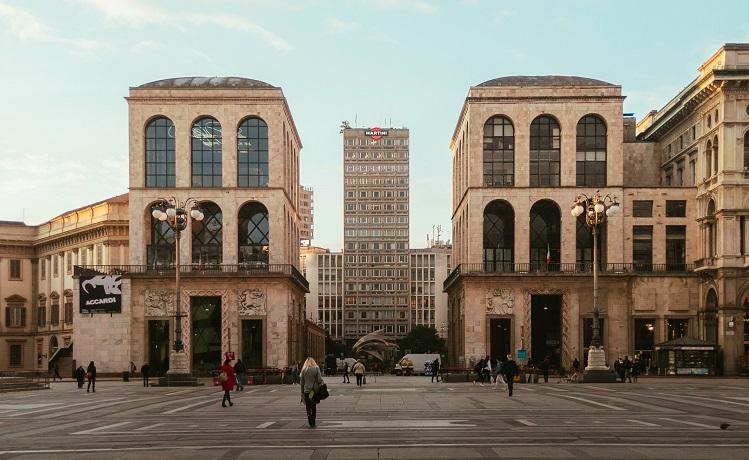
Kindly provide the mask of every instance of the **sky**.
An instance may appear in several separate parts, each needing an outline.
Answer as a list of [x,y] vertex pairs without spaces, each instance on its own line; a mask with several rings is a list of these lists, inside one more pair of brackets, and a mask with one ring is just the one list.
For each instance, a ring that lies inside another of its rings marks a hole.
[[469,87],[496,77],[512,75],[580,75],[622,85],[625,112],[634,112],[638,119],[652,109],[660,108],[697,75],[697,67],[725,42],[749,42],[747,15],[725,13],[745,10],[746,1],[720,1],[720,7],[708,8],[696,1],[533,0],[524,2],[497,0],[185,0],[163,1],[127,0],[0,0],[0,123],[8,128],[0,139],[0,220],[20,220],[38,225],[62,213],[127,191],[128,126],[126,100],[129,87],[160,79],[184,76],[239,76],[257,79],[282,87],[302,140],[301,182],[315,191],[315,245],[341,250],[342,242],[342,145],[339,126],[344,119],[358,127],[385,126],[410,128],[410,238],[412,247],[424,247],[434,226],[443,225],[443,238],[450,239],[451,185],[449,141]]

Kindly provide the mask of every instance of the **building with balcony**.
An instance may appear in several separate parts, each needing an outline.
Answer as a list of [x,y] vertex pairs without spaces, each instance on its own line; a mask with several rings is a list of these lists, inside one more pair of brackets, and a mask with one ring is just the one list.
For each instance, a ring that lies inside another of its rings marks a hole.
[[[157,374],[167,370],[176,327],[175,261],[179,252],[182,340],[189,370],[201,376],[217,368],[226,352],[233,352],[251,368],[283,367],[304,357],[306,345],[304,297],[309,285],[297,268],[299,264],[300,218],[299,156],[302,145],[282,89],[261,81],[232,77],[210,78],[190,77],[161,80],[131,88],[127,99],[129,110],[129,251],[126,261],[96,264],[91,261],[78,265],[78,275],[121,275],[122,307],[121,313],[83,316],[75,325],[75,358],[101,362],[100,371],[111,372],[126,370],[130,361],[138,364],[148,362]],[[204,217],[201,221],[188,218],[177,248],[175,231],[165,222],[155,218],[152,211],[173,196],[179,202],[195,199]],[[75,304],[82,294],[76,285],[73,291]]]
[[674,188],[689,188],[696,201],[692,218],[698,225],[688,236],[695,239],[694,261],[700,277],[698,314],[692,320],[695,324],[694,336],[721,346],[725,374],[733,374],[749,367],[749,44],[725,44],[698,68],[699,75],[662,108],[647,115],[637,124],[638,140],[653,146],[653,161],[647,169],[658,174],[669,195]]
[[650,356],[656,343],[685,335],[696,336],[699,332],[697,317],[701,308],[700,279],[692,265],[699,256],[697,200],[693,186],[663,186],[654,144],[635,142],[635,122],[622,113],[623,98],[620,86],[589,78],[566,76],[513,76],[493,79],[470,88],[451,139],[453,182],[453,271],[443,284],[448,296],[449,359],[452,365],[468,365],[486,355],[501,357],[522,348],[536,362],[550,356],[553,366],[569,368],[575,357],[585,364],[592,334],[592,289],[593,239],[584,219],[571,216],[570,206],[579,194],[608,193],[620,202],[623,213],[608,220],[599,243],[599,303],[601,307],[602,339],[610,361],[640,352]]

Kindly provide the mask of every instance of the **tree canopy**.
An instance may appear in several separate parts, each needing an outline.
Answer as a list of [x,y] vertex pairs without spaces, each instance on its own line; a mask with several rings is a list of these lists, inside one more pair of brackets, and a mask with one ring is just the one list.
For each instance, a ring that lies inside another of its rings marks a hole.
[[435,328],[422,325],[418,325],[412,329],[410,333],[402,338],[398,343],[401,353],[435,353],[444,354],[446,351],[446,345],[445,340],[439,337]]

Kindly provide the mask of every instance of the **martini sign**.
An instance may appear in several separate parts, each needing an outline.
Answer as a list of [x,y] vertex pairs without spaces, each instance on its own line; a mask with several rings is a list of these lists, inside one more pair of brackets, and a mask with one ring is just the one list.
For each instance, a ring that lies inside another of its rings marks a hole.
[[366,130],[365,131],[365,135],[370,137],[374,140],[378,140],[384,136],[388,136],[388,131],[387,129],[383,129],[379,127],[373,127]]

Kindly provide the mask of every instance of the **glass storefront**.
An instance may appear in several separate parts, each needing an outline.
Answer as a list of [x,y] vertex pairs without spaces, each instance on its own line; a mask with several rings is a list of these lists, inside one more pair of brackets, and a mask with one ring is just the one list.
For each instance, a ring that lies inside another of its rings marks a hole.
[[197,376],[203,376],[208,375],[220,367],[222,363],[221,346],[221,297],[191,297],[192,319],[192,335],[191,339],[192,353],[192,365],[193,373]]

